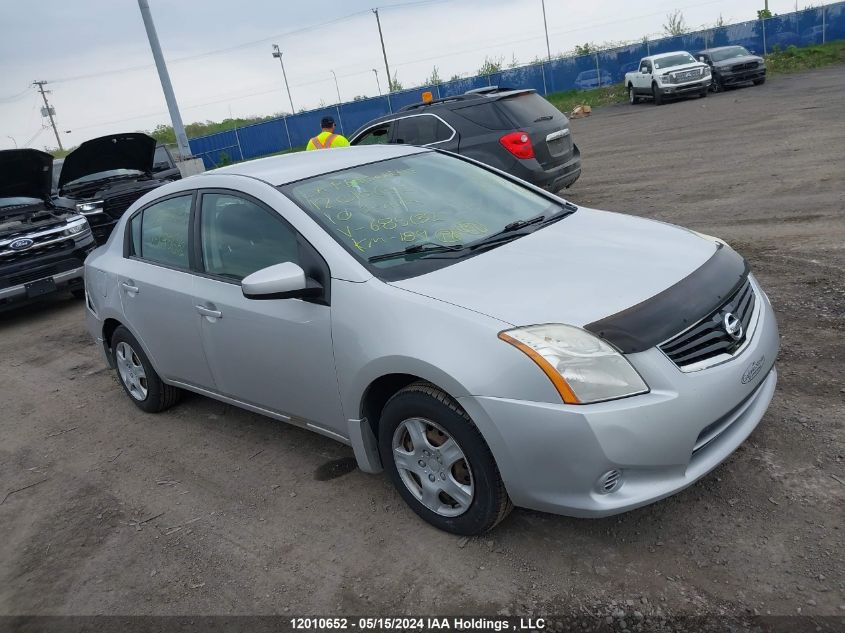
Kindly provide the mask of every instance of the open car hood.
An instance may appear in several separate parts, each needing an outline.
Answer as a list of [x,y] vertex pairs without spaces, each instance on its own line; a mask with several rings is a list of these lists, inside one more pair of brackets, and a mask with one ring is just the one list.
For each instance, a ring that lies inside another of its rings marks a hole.
[[28,197],[46,200],[50,200],[51,190],[51,171],[53,158],[50,154],[33,149],[0,150],[0,197]]
[[85,176],[115,169],[131,169],[150,174],[153,166],[156,140],[144,133],[123,133],[101,137],[84,142],[65,157],[58,183],[59,190],[66,184]]

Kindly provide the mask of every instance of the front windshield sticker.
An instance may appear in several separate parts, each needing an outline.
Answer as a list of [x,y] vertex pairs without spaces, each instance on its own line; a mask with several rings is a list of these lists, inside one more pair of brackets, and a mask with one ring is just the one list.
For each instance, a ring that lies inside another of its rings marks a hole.
[[548,200],[524,188],[465,161],[437,153],[429,152],[365,165],[320,176],[286,186],[285,190],[338,240],[362,260],[399,252],[402,256],[377,262],[380,267],[389,267],[425,255],[422,251],[408,258],[404,257],[404,250],[411,246],[446,247],[470,244],[500,230],[510,222],[534,217],[545,212],[551,204]]

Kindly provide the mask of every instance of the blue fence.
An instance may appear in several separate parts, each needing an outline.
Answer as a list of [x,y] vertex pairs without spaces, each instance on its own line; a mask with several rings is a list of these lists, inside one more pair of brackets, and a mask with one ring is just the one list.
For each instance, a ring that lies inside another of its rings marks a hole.
[[319,130],[321,117],[334,116],[340,132],[348,136],[369,121],[420,101],[422,91],[429,90],[437,98],[461,94],[468,90],[493,85],[534,89],[541,94],[610,85],[622,81],[626,72],[634,70],[643,56],[678,50],[696,51],[715,46],[742,45],[753,52],[765,54],[778,47],[784,49],[789,46],[807,46],[845,38],[845,1],[762,20],[750,21],[677,36],[651,40],[625,47],[577,57],[561,59],[506,70],[486,76],[476,76],[447,82],[434,86],[423,86],[383,96],[318,109],[189,140],[192,153],[203,160],[207,168],[213,168],[226,160],[237,161],[254,158],[304,145]]

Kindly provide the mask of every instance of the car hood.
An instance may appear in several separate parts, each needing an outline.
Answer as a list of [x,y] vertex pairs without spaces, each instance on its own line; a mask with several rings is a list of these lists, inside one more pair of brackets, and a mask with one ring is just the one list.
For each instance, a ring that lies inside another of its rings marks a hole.
[[712,257],[718,247],[715,243],[677,226],[615,213],[581,208],[574,214],[527,236],[434,272],[401,281],[391,282],[393,286],[478,312],[513,325],[560,323],[583,326],[619,312],[649,299],[688,276]]
[[153,166],[156,140],[144,133],[124,133],[105,136],[87,141],[65,157],[58,182],[59,190],[67,183],[85,176],[115,169],[131,169],[150,174]]
[[746,56],[736,57],[724,60],[718,62],[714,62],[714,66],[721,68],[751,62],[762,62],[763,60],[761,57],[753,55],[748,55]]
[[51,171],[53,158],[50,154],[34,149],[16,149],[0,151],[0,197],[29,197],[44,200],[49,200],[51,193]]
[[654,68],[654,75],[660,75],[668,73],[681,71],[681,72],[697,68],[704,67],[708,66],[702,62],[690,62],[690,63],[674,66],[667,68]]

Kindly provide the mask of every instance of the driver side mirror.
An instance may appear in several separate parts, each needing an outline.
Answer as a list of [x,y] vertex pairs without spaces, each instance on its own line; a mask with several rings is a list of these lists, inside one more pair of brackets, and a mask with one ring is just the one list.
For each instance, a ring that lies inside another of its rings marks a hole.
[[319,297],[323,291],[322,285],[314,280],[306,277],[302,268],[293,262],[284,262],[257,271],[244,278],[241,283],[243,295],[248,299],[263,300],[298,298],[302,299]]
[[650,74],[650,73],[647,67],[643,66],[640,70],[641,73],[644,74]]

